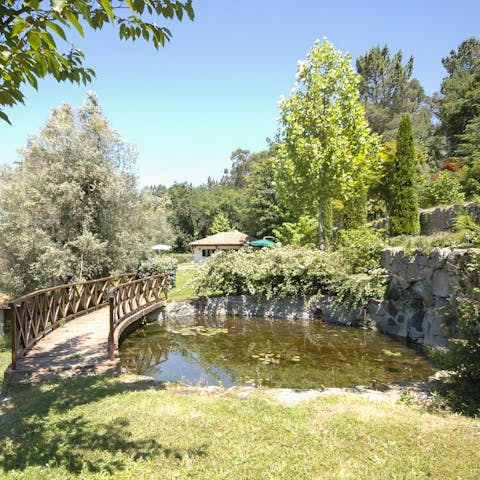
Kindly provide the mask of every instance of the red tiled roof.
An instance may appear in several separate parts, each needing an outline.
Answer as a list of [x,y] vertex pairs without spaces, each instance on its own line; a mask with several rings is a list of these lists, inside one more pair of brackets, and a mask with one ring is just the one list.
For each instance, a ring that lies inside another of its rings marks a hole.
[[256,239],[244,233],[237,231],[233,231],[231,232],[221,232],[196,241],[190,243],[191,246],[240,246],[245,244]]

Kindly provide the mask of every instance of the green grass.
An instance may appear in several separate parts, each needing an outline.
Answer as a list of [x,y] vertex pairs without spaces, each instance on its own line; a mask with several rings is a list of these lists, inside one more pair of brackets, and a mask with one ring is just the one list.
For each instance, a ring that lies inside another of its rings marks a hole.
[[5,371],[9,365],[11,361],[11,352],[10,337],[1,337],[0,340],[0,392],[3,385],[3,376]]
[[191,281],[195,274],[195,266],[192,262],[188,264],[183,264],[181,269],[177,269],[176,278],[176,287],[169,292],[169,299],[174,301],[178,301],[191,299],[196,297],[193,285]]
[[0,478],[5,479],[188,479],[412,479],[434,478],[451,479],[477,479],[480,475],[480,424],[478,420],[452,415],[435,415],[406,405],[381,402],[374,403],[351,396],[323,398],[293,407],[281,405],[260,391],[244,398],[233,395],[201,395],[186,389],[164,389],[163,385],[147,383],[125,383],[125,377],[118,379],[84,377],[51,384],[18,387],[10,393],[11,400],[0,405]]
[[421,235],[415,236],[405,235],[387,238],[386,243],[392,247],[401,247],[408,252],[412,252],[414,250],[423,250],[428,255],[433,248],[438,247],[444,248],[445,247],[455,248],[468,247],[472,247],[472,243],[467,238],[464,232],[441,232],[425,236]]

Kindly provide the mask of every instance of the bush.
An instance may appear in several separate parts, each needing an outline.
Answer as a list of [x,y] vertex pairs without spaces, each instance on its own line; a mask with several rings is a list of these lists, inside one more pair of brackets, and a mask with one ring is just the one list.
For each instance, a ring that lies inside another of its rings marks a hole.
[[461,186],[460,179],[458,173],[447,170],[444,170],[437,175],[432,177],[423,187],[419,194],[420,207],[425,208],[433,207],[441,205],[462,204],[465,200],[465,196]]
[[137,269],[137,278],[143,278],[165,273],[169,273],[169,288],[171,289],[175,287],[176,277],[177,263],[176,259],[166,255],[155,255],[143,260],[139,265]]
[[368,271],[355,272],[339,252],[325,252],[302,247],[293,247],[289,246],[255,251],[245,248],[239,251],[229,251],[216,254],[200,265],[196,281],[196,292],[208,295],[252,295],[267,298],[292,296],[333,295],[348,308],[365,307],[371,298],[383,298],[386,282],[384,272],[378,268]]
[[378,230],[373,230],[365,226],[356,229],[346,230],[341,230],[338,235],[337,244],[337,248],[344,261],[349,267],[353,273],[367,273],[371,270],[379,267],[383,248],[383,240]]
[[448,398],[455,403],[454,407],[459,407],[463,410],[475,409],[476,413],[480,413],[480,255],[477,254],[469,265],[465,267],[464,273],[458,277],[462,279],[454,296],[450,299],[451,311],[445,332],[450,341],[448,347],[438,350],[430,349],[430,353],[434,360],[443,368],[454,371],[449,380],[454,389]]

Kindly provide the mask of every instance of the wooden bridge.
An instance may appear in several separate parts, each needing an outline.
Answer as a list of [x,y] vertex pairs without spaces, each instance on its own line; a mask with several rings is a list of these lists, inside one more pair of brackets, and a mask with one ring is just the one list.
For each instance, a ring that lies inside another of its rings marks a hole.
[[79,283],[64,285],[40,290],[10,301],[7,314],[10,320],[12,340],[12,362],[5,374],[5,380],[14,383],[25,380],[43,380],[57,377],[87,374],[114,374],[119,372],[120,366],[118,351],[118,344],[121,333],[132,323],[165,303],[168,296],[169,280],[168,273],[145,278],[136,279],[134,274],[125,274]]

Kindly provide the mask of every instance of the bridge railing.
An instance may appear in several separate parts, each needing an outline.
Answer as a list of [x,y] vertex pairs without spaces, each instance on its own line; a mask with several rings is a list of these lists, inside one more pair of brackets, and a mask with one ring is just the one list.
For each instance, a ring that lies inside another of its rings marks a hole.
[[12,369],[16,368],[17,359],[36,344],[40,339],[65,322],[106,305],[109,301],[109,292],[116,286],[132,281],[136,277],[135,273],[130,273],[83,282],[58,286],[36,291],[15,299],[9,302],[9,313],[11,320],[12,344]]
[[166,301],[168,297],[169,281],[169,277],[168,272],[120,284],[112,289],[109,294],[110,314],[110,322],[108,344],[110,359],[114,359],[119,337],[122,331],[127,325],[140,318],[150,311],[158,308],[158,304]]

